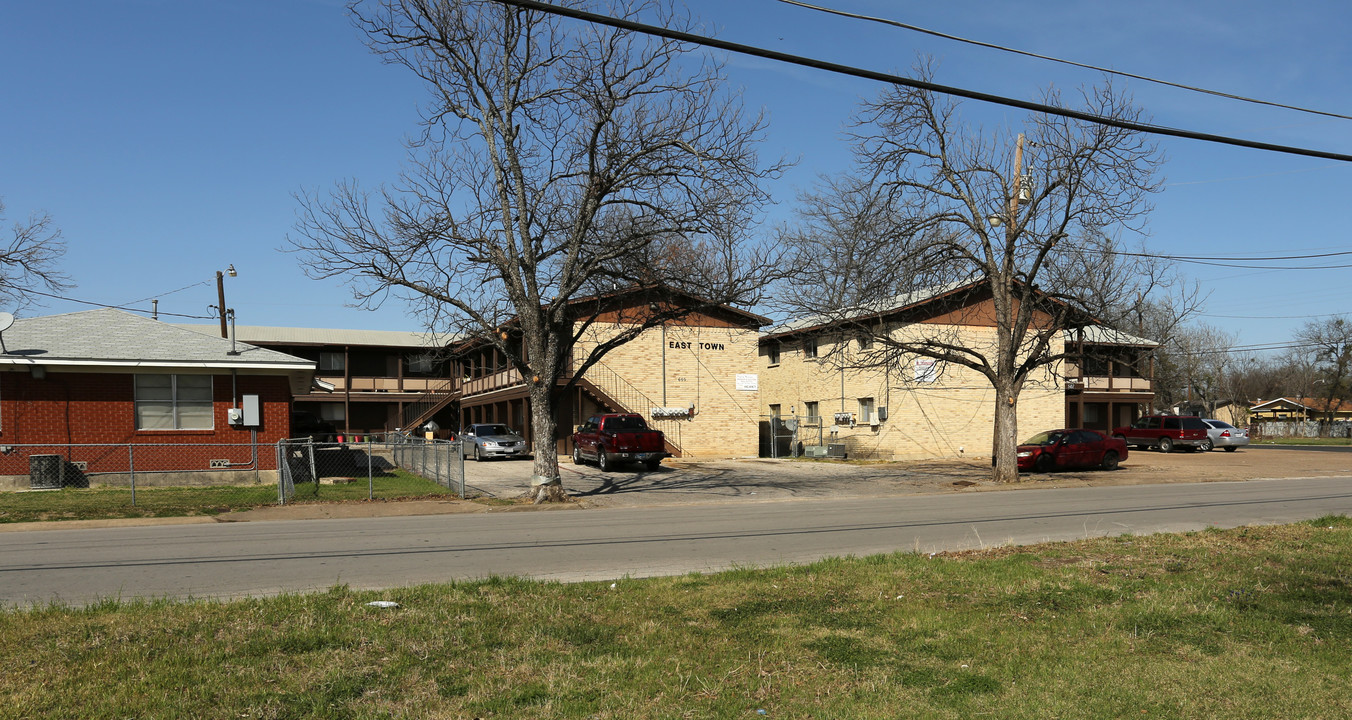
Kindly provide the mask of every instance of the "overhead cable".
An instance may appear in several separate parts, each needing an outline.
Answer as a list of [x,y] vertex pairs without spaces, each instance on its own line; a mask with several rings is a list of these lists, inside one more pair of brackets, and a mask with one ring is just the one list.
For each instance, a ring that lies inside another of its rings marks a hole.
[[839,16],[885,24],[941,38],[1001,51],[1116,75],[1200,93],[1251,103],[1340,119],[1352,120],[1352,116],[1263,100],[1184,84],[1077,62],[948,34],[885,18],[854,13],[793,0],[778,0],[783,3]]
[[[111,309],[117,309],[137,313],[148,314],[153,311],[136,308],[102,303],[77,299],[30,289],[24,289],[21,293],[32,294],[54,299],[81,304]],[[200,316],[160,311],[156,311],[157,315],[194,319],[208,320],[216,319],[216,316]]]
[[1001,96],[805,57],[617,18],[611,16],[529,0],[493,0],[501,4],[558,15],[625,30],[826,71],[881,82],[908,87],[1046,114],[1074,119],[1138,132],[1196,140],[1294,155],[1352,162],[1352,155],[1320,150],[1281,145],[1124,120],[1081,111]]

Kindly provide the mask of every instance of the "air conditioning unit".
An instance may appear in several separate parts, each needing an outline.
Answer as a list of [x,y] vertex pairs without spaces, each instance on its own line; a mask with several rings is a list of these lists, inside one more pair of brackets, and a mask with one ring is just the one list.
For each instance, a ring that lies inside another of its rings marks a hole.
[[810,445],[803,448],[803,457],[818,458],[823,457],[827,457],[828,447],[821,445]]
[[826,456],[836,458],[847,458],[846,445],[844,444],[828,444],[826,447]]

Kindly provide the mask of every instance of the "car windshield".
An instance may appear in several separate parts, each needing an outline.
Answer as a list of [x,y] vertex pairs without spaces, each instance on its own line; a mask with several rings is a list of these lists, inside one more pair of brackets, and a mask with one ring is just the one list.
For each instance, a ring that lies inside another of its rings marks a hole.
[[479,436],[486,436],[509,435],[514,434],[506,425],[483,425],[475,427],[475,434]]
[[1065,437],[1064,431],[1047,431],[1038,434],[1025,441],[1022,445],[1034,445],[1043,446],[1055,444]]

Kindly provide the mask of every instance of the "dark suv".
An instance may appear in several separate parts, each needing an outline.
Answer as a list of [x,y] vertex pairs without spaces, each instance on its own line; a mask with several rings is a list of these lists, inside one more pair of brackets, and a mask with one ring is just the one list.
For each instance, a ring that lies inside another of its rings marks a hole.
[[1189,416],[1153,415],[1139,418],[1129,426],[1115,429],[1113,435],[1124,440],[1133,448],[1146,447],[1157,447],[1162,452],[1169,453],[1176,447],[1196,449],[1204,445],[1208,439],[1208,427],[1199,417]]

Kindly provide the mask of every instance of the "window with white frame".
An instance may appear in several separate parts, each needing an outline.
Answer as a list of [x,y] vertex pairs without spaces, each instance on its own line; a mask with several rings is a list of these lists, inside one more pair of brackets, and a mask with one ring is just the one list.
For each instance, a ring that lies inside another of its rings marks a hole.
[[815,401],[804,402],[804,411],[807,417],[812,418],[815,420],[820,418],[819,409],[819,403]]
[[859,423],[867,424],[873,421],[874,398],[870,397],[866,398],[858,398],[858,413],[857,417]]
[[780,349],[778,344],[772,344],[767,349],[768,361],[768,365],[772,366],[780,364]]
[[139,374],[135,376],[134,393],[137,430],[214,430],[213,395],[213,377],[208,375]]
[[818,344],[815,338],[803,340],[803,354],[805,358],[814,358],[818,357]]

